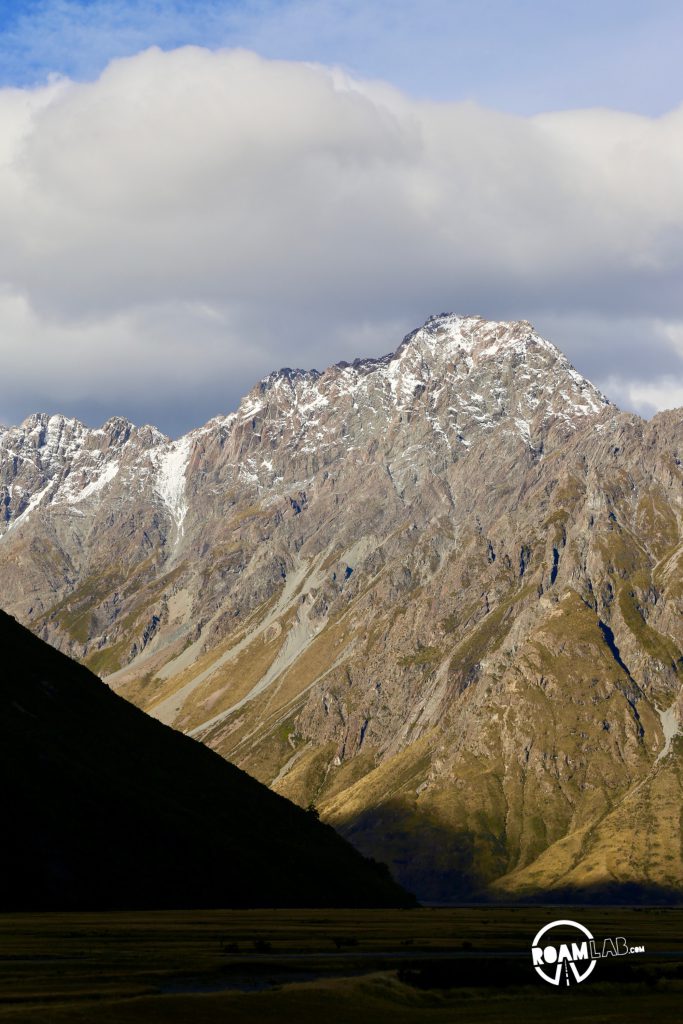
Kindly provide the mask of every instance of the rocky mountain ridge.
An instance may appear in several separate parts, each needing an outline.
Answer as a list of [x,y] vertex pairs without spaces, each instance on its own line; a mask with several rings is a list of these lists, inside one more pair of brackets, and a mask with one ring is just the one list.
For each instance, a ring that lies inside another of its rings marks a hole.
[[[571,426],[573,418],[594,414],[610,403],[587,381],[579,375],[553,345],[536,335],[528,323],[501,324],[443,314],[429,319],[424,327],[407,336],[397,351],[381,359],[356,359],[353,364],[339,363],[324,372],[281,369],[262,381],[242,402],[236,414],[218,418],[174,442],[150,425],[140,428],[117,416],[92,431],[76,420],[59,415],[34,414],[16,428],[0,429],[3,470],[3,513],[0,536],[28,518],[35,507],[51,505],[81,506],[122,474],[128,484],[137,483],[139,491],[150,490],[164,505],[166,515],[180,527],[186,512],[186,473],[194,450],[207,435],[242,435],[243,443],[234,454],[244,458],[239,470],[243,481],[271,487],[285,480],[265,457],[259,463],[249,452],[268,447],[243,436],[245,423],[267,420],[271,449],[289,431],[283,447],[286,452],[325,461],[326,451],[341,440],[334,423],[325,427],[344,402],[358,415],[409,411],[415,400],[427,390],[431,408],[424,411],[434,433],[444,438],[443,444],[468,447],[480,431],[494,429],[497,421],[507,417],[521,436],[531,443],[531,425],[541,432],[554,417]],[[486,373],[498,374],[501,355],[509,373],[524,362],[524,371],[514,383],[501,379],[496,387],[487,387]],[[531,347],[536,357],[532,364],[526,357]],[[445,392],[452,404],[438,400]],[[458,385],[468,381],[464,395]],[[281,429],[274,438],[274,423]],[[476,389],[483,382],[484,395]],[[546,375],[551,366],[554,378]]]
[[626,801],[647,802],[647,821],[658,820],[656,786],[674,800],[678,784],[677,728],[680,719],[681,623],[682,412],[661,413],[649,423],[615,408],[526,322],[502,323],[444,314],[431,318],[388,356],[313,371],[281,370],[259,383],[233,412],[175,441],[117,419],[95,432],[62,417],[39,416],[0,434],[2,604],[35,632],[82,660],[141,707],[192,734],[304,806],[310,801],[363,851],[390,861],[399,879],[426,898],[447,899],[482,890],[511,893],[633,882],[668,887],[683,881],[680,851],[671,835],[658,853],[623,835]]

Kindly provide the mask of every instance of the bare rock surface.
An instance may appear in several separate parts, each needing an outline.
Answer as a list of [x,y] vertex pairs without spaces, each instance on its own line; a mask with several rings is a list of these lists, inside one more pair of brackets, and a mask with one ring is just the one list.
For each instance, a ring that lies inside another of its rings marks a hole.
[[315,371],[280,369],[258,384],[231,415],[221,416],[176,441],[116,418],[96,431],[60,416],[36,415],[17,428],[0,430],[0,562],[3,607],[44,639],[107,677],[110,685],[161,720],[189,733],[303,806],[311,803],[363,852],[388,862],[401,882],[424,898],[447,901],[484,891],[503,897],[544,891],[602,892],[630,884],[666,890],[683,886],[680,819],[683,638],[683,410],[661,413],[648,422],[618,410],[530,325],[440,314],[407,337],[393,355]]

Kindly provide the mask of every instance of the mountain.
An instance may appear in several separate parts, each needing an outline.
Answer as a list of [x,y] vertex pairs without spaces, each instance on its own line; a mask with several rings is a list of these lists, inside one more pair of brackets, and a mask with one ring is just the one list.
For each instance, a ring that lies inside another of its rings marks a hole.
[[0,688],[0,744],[6,824],[0,858],[0,909],[269,906],[410,906],[411,899],[394,884],[382,866],[368,862],[312,814],[296,807],[201,745],[154,720],[118,696],[84,668],[45,644],[5,614],[0,612],[0,643],[3,653],[3,673]]
[[4,505],[0,554],[4,606],[32,630],[103,675],[124,697],[195,737],[303,807],[311,803],[363,852],[387,861],[402,883],[425,899],[603,892],[631,884],[666,891],[683,885],[679,816],[682,612],[683,411],[661,413],[648,422],[618,410],[529,324],[441,314],[408,336],[393,354],[318,371],[280,370],[257,384],[232,415],[219,417],[176,441],[116,419],[93,431],[74,420],[40,415],[0,434],[0,484]]

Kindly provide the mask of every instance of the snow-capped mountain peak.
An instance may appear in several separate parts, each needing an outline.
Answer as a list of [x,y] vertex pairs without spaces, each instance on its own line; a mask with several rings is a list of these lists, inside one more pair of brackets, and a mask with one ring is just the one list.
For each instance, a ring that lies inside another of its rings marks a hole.
[[401,477],[406,464],[403,454],[418,445],[428,456],[422,469],[463,457],[472,446],[503,428],[534,451],[550,429],[573,432],[587,417],[600,415],[609,404],[596,388],[574,370],[562,353],[525,321],[503,322],[445,312],[429,318],[424,325],[408,335],[394,352],[381,357],[336,363],[323,371],[285,368],[268,375],[247,394],[234,414],[219,417],[174,442],[153,427],[139,428],[123,417],[113,417],[96,430],[63,415],[34,414],[19,427],[0,432],[0,464],[3,510],[0,535],[15,527],[41,507],[67,506],[82,517],[90,505],[100,507],[110,489],[125,501],[147,502],[158,508],[179,543],[190,506],[188,486],[196,443],[201,439],[201,451],[215,449],[223,477],[260,489],[285,489],[295,483],[313,480],[321,469],[341,458],[371,451]]

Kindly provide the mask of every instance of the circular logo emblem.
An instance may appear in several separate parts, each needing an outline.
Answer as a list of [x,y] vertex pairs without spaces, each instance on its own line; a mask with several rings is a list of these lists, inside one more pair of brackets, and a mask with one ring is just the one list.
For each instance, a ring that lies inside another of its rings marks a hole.
[[[567,985],[584,981],[592,972],[596,963],[591,945],[594,936],[586,927],[574,921],[564,919],[552,922],[540,929],[532,942],[532,962],[537,973],[547,982],[554,985],[560,985],[563,979]],[[575,928],[577,935],[567,939],[566,932]],[[554,929],[562,929],[562,935],[553,934]]]

